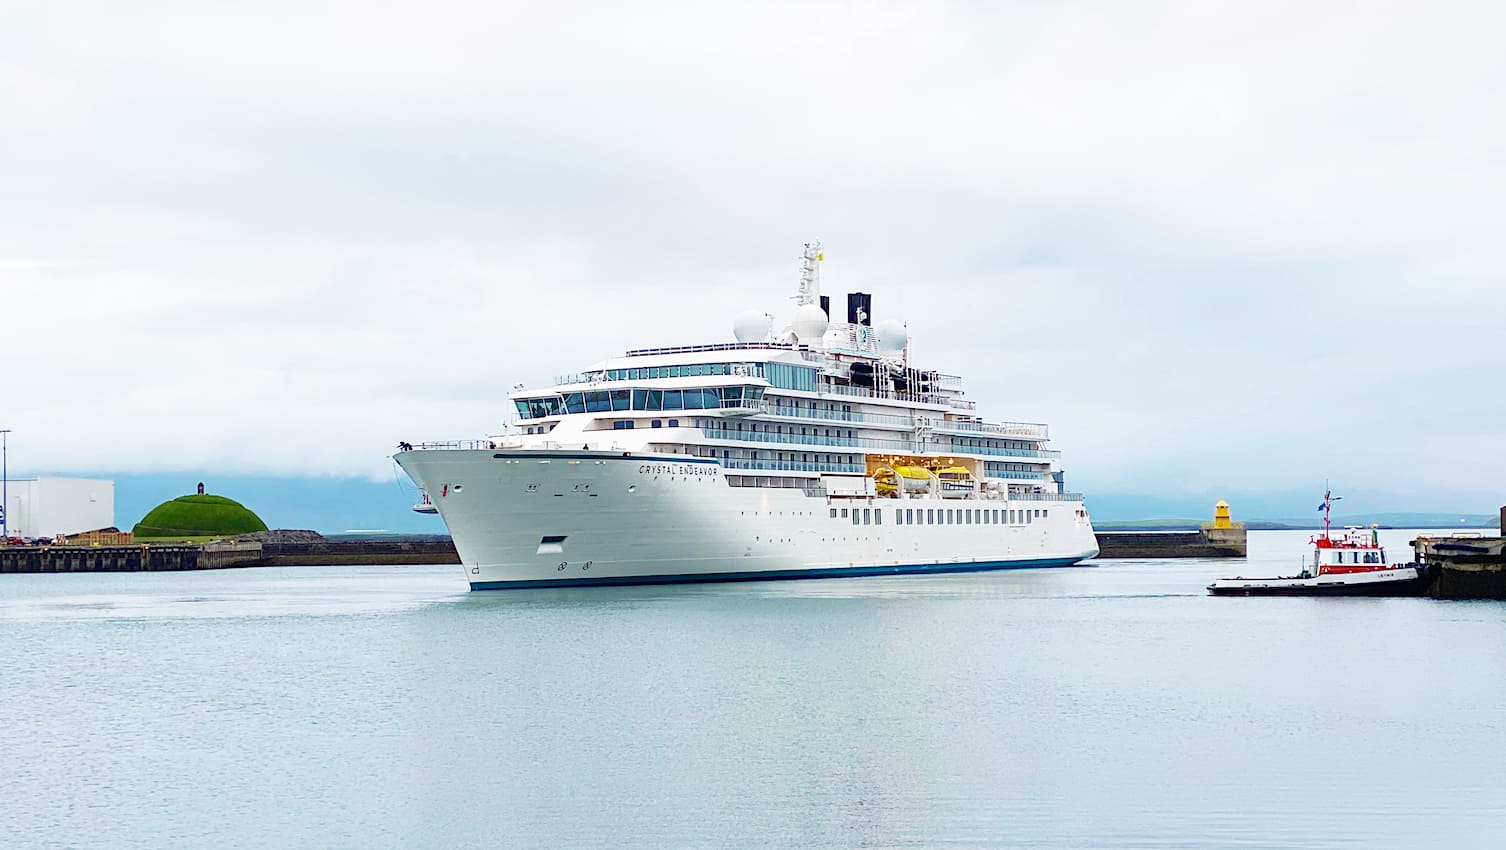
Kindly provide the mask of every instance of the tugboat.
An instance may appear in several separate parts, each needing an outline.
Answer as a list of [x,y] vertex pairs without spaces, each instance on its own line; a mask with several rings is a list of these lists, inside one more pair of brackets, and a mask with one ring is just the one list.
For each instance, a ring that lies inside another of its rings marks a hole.
[[1207,587],[1209,594],[1236,596],[1277,595],[1331,596],[1398,596],[1423,595],[1426,584],[1425,569],[1416,563],[1390,564],[1374,529],[1368,532],[1352,526],[1339,533],[1332,533],[1330,517],[1332,502],[1339,499],[1327,491],[1320,509],[1324,512],[1323,533],[1309,540],[1314,548],[1310,567],[1305,558],[1303,571],[1298,576],[1267,578],[1236,577],[1217,580]]

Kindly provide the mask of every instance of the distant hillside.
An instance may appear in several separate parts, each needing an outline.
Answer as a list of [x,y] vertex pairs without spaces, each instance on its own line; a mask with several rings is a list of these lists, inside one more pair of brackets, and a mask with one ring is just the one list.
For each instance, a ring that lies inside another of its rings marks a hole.
[[[1199,529],[1206,520],[1176,519],[1156,519],[1133,521],[1093,521],[1094,530],[1111,531],[1182,531]],[[1304,528],[1305,526],[1268,521],[1255,520],[1243,522],[1247,530],[1287,530]]]
[[[1356,526],[1367,527],[1373,524],[1385,528],[1428,529],[1461,528],[1480,529],[1494,529],[1498,527],[1499,516],[1487,514],[1453,514],[1392,512],[1333,517],[1334,527]],[[1151,531],[1190,530],[1200,528],[1205,520],[1179,519],[1154,519],[1134,521],[1095,521],[1093,525],[1096,530]],[[1244,525],[1250,530],[1303,530],[1322,528],[1321,515],[1316,515],[1311,519],[1288,518],[1269,520],[1247,520]]]

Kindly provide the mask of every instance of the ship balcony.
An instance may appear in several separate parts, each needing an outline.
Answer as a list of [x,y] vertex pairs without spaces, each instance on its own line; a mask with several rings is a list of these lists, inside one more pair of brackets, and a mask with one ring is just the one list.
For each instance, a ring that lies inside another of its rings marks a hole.
[[734,470],[763,470],[770,471],[838,474],[864,474],[866,470],[864,464],[830,463],[768,460],[730,459],[721,459],[720,462],[725,469]]
[[1049,439],[1049,429],[1047,425],[1032,423],[1014,423],[1008,422],[992,423],[945,421],[937,421],[930,424],[933,431],[946,433],[996,435],[1001,436],[1042,440]]
[[1002,480],[1012,482],[1022,482],[1037,483],[1051,480],[1050,473],[1044,473],[1013,471],[989,471],[985,470],[984,475],[985,479]]
[[765,415],[777,418],[793,418],[807,420],[859,423],[879,427],[913,429],[916,424],[914,417],[907,416],[813,409],[774,404],[766,404]]
[[929,427],[932,431],[951,434],[971,434],[1040,440],[1049,439],[1049,426],[1037,423],[1003,422],[995,423],[946,421],[937,418],[801,408],[766,401],[764,413],[771,417],[826,421],[860,423],[877,427],[889,427],[910,429],[919,426]]
[[754,443],[869,450],[896,454],[977,455],[983,456],[1037,459],[1057,459],[1061,452],[1052,450],[1037,450],[997,447],[953,446],[924,441],[840,437],[836,436],[789,434],[712,429],[686,428],[708,442],[725,441],[741,443]]

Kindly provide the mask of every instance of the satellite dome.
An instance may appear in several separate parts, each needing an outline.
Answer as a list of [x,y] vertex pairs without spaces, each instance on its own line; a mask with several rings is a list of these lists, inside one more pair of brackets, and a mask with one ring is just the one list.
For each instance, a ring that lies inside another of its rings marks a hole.
[[820,343],[830,325],[826,312],[817,304],[805,304],[796,308],[792,321],[791,328],[801,344],[810,345]]
[[733,327],[734,335],[737,341],[742,343],[761,342],[767,340],[770,330],[772,317],[762,311],[754,310],[748,310],[739,314],[734,321]]
[[898,354],[903,351],[908,341],[908,333],[904,324],[897,320],[887,319],[878,323],[874,330],[877,336],[876,344],[880,352],[886,354]]

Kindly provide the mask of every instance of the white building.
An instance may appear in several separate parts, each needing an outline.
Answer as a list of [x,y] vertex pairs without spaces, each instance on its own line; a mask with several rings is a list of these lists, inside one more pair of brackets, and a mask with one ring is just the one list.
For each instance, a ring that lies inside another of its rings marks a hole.
[[52,537],[58,534],[72,534],[114,526],[114,486],[112,480],[37,477],[33,478],[11,478],[6,484],[9,502],[2,506],[7,515],[7,525],[10,536],[26,538]]

